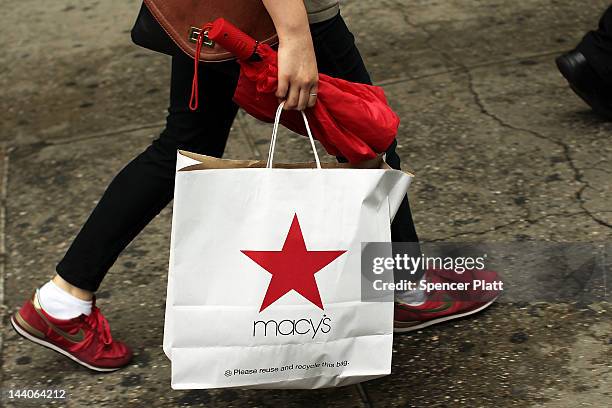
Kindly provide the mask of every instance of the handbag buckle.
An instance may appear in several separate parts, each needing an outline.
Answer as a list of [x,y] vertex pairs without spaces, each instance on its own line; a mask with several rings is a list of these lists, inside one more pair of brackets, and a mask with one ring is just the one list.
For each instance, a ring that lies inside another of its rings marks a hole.
[[[197,43],[198,39],[199,36],[203,29],[196,27],[191,26],[188,36],[188,40],[193,43]],[[208,31],[203,32],[203,39],[202,43],[203,45],[211,48],[215,46],[215,42],[209,39],[208,36]]]

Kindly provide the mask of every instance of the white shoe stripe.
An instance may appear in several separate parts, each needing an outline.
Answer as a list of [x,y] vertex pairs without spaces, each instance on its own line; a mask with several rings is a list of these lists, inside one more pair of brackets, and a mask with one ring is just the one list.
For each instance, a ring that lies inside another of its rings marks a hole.
[[[498,298],[496,298],[478,308],[462,313],[448,315],[448,316],[432,319],[423,323],[413,326],[402,328],[404,327],[394,327],[394,333],[402,333],[419,330],[426,327],[439,323],[471,315],[479,312],[490,306]],[[400,321],[396,323],[401,323]]]

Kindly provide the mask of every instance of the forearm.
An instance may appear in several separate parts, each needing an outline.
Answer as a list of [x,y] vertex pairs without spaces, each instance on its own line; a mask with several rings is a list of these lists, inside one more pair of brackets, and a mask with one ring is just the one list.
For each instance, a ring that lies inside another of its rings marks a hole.
[[303,110],[307,107],[313,107],[316,101],[318,78],[316,59],[308,21],[308,15],[303,0],[262,0],[274,23],[279,37],[278,60],[278,83],[276,95],[280,100],[285,100],[285,109],[294,109]]
[[289,40],[296,37],[310,36],[308,17],[303,0],[263,0],[264,5],[272,18],[281,42]]

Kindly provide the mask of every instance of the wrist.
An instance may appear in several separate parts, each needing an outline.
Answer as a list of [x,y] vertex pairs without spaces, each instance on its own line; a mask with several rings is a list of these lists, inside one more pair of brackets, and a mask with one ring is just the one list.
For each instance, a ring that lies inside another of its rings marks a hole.
[[304,32],[300,32],[284,33],[284,35],[279,35],[279,48],[290,49],[298,49],[302,52],[307,53],[311,51],[314,52],[314,47],[311,35],[309,30]]
[[305,26],[299,25],[286,26],[281,28],[277,27],[277,32],[279,40],[279,43],[302,42],[307,41],[311,41],[309,26],[306,24]]

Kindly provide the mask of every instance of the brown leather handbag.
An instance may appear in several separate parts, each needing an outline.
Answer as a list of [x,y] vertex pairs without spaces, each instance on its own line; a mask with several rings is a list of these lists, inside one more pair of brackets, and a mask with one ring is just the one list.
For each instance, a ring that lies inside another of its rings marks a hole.
[[[223,17],[257,40],[262,43],[273,44],[277,42],[276,32],[272,20],[264,6],[262,0],[144,0],[142,7],[132,31],[132,38],[135,43],[149,49],[168,54],[174,55],[178,52],[183,52],[195,58],[198,37],[204,25],[219,17]],[[199,57],[200,61],[218,62],[233,59],[233,55],[207,38],[204,31],[201,51]]]

